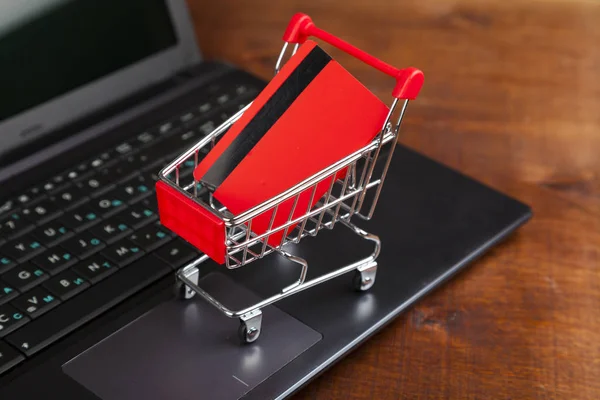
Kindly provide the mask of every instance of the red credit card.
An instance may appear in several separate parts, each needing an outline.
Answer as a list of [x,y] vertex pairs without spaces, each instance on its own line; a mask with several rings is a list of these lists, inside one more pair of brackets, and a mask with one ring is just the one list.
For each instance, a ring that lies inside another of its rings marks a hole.
[[[194,177],[214,191],[214,197],[235,215],[239,214],[287,190],[323,169],[365,146],[378,134],[389,110],[378,98],[312,41],[306,41],[258,96],[249,108],[199,164],[194,172]],[[295,209],[293,219],[305,213],[327,192],[331,180],[326,180],[319,184],[313,200],[309,205],[312,187],[302,194]],[[272,227],[280,226],[286,222],[293,207],[294,199],[290,199],[279,206]],[[267,212],[255,218],[252,223],[252,231],[257,234],[263,234],[270,225],[272,212]],[[269,238],[269,244],[277,245],[282,238],[283,230]],[[287,231],[292,232],[293,226]]]

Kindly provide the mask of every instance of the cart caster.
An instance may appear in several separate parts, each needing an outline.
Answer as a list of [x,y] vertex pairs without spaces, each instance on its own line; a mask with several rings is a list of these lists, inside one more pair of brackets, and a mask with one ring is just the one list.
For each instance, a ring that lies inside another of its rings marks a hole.
[[238,329],[238,336],[240,340],[243,344],[251,343],[257,340],[261,332],[262,314],[261,310],[253,310],[248,313],[241,316],[240,319],[240,325]]
[[354,274],[352,283],[355,290],[360,291],[366,291],[370,289],[373,285],[375,281],[377,269],[377,265],[375,265],[362,270],[356,270]]
[[[191,299],[196,295],[196,291],[194,291],[191,287],[187,285],[183,282],[176,276],[176,281],[175,290],[177,297],[183,300]],[[193,283],[197,285],[199,280],[199,269],[196,267],[193,268],[185,271],[183,275]]]

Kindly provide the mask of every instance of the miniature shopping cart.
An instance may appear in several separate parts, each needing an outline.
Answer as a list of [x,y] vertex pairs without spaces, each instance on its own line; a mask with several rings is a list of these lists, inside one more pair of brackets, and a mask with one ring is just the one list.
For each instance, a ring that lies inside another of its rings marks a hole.
[[[381,130],[369,144],[313,175],[282,193],[238,215],[234,215],[214,198],[212,192],[203,187],[194,177],[183,179],[181,169],[198,165],[199,156],[214,146],[216,141],[240,118],[250,105],[242,109],[167,166],[160,172],[157,187],[159,195],[159,214],[170,212],[179,213],[181,223],[169,227],[189,242],[195,231],[195,224],[210,223],[216,227],[213,232],[223,250],[224,265],[229,269],[239,268],[273,253],[299,265],[300,274],[296,282],[270,297],[240,310],[231,310],[199,286],[200,266],[211,257],[204,255],[178,270],[176,276],[181,296],[186,300],[198,294],[228,317],[240,319],[239,336],[243,343],[253,342],[260,336],[262,319],[261,309],[282,299],[346,273],[354,271],[353,285],[357,291],[366,291],[374,285],[377,269],[377,260],[381,246],[379,238],[355,225],[352,221],[357,219],[368,220],[373,216],[394,151],[400,125],[409,101],[415,99],[423,83],[423,74],[415,68],[397,69],[375,58],[315,26],[309,17],[299,13],[292,18],[284,36],[284,44],[275,68],[276,74],[281,66],[289,44],[295,44],[292,55],[310,35],[338,48],[397,80],[392,94],[394,98],[385,120],[381,121]],[[323,230],[330,230],[339,225],[346,227],[360,237],[372,243],[374,248],[370,255],[312,280],[306,281],[308,261],[288,252],[289,246],[309,236],[313,237]],[[270,216],[270,223],[265,232],[257,232],[252,229],[253,220],[267,212]],[[284,202],[293,202],[290,212],[285,211],[287,218],[274,218]],[[312,197],[305,209],[297,210],[300,196],[308,192]],[[322,182],[327,182],[328,191],[314,203],[317,188]],[[171,197],[168,207],[161,204],[160,195]],[[274,243],[272,237],[282,238]]]

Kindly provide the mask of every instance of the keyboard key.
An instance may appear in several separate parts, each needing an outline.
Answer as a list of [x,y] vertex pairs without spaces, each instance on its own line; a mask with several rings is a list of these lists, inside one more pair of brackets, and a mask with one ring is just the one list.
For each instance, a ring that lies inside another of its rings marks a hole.
[[201,133],[194,130],[188,130],[183,133],[170,137],[159,143],[163,151],[163,156],[166,158],[170,158],[177,154],[181,153],[201,138],[202,137]]
[[5,338],[12,345],[23,350],[27,356],[30,356],[116,305],[132,295],[170,273],[170,269],[162,260],[150,255],[115,274],[109,279],[103,281],[79,294],[74,300],[66,302],[52,312],[33,321]]
[[90,287],[90,283],[88,282],[71,270],[67,270],[52,278],[42,284],[43,287],[63,301],[64,301],[74,296],[89,287]]
[[205,113],[209,112],[212,108],[212,106],[209,101],[204,103],[200,104],[197,108],[200,113]]
[[98,237],[103,241],[110,244],[126,236],[132,232],[131,228],[126,224],[116,218],[111,218],[102,223],[95,226],[94,228],[90,229],[90,233]]
[[88,280],[93,284],[97,283],[101,280],[110,275],[118,270],[116,264],[105,257],[101,255],[96,255],[80,263],[73,268],[74,272]]
[[102,249],[107,246],[98,237],[87,232],[83,232],[70,239],[61,244],[61,247],[68,251],[76,257],[80,258],[84,258]]
[[93,209],[97,210],[101,217],[105,218],[110,216],[122,210],[126,207],[126,203],[122,194],[117,188],[99,196],[92,200],[89,204]]
[[177,234],[166,227],[162,225],[160,221],[156,221],[154,224],[166,232],[173,238],[178,237],[178,235]]
[[190,245],[180,238],[176,238],[176,239],[160,248],[155,254],[160,258],[165,261],[174,269],[182,267],[185,263],[189,262],[195,258],[199,257],[201,253]]
[[15,200],[15,204],[19,206],[23,206],[27,204],[33,203],[35,199],[31,196],[29,192],[25,193],[23,193],[16,197]]
[[45,271],[52,275],[55,275],[69,267],[77,262],[77,258],[73,256],[70,252],[64,250],[59,247],[51,249],[32,259],[31,262]]
[[38,228],[32,232],[32,236],[36,239],[43,245],[47,247],[53,246],[67,239],[73,235],[73,232],[69,229],[68,229],[64,223],[58,220],[55,220]]
[[134,154],[129,156],[125,160],[125,162],[135,167],[131,170],[144,170],[152,168],[158,168],[154,166],[156,166],[164,159],[165,155],[163,150],[160,146],[160,143],[147,148],[145,148]]
[[48,194],[52,193],[60,189],[65,186],[66,182],[64,181],[64,177],[61,175],[57,175],[52,179],[46,182],[40,186],[41,190],[41,193]]
[[18,328],[30,321],[30,319],[18,310],[10,305],[6,304],[0,306],[0,338],[3,337]]
[[72,170],[65,171],[63,174],[63,176],[65,176],[67,180],[67,181],[71,181],[71,182],[79,179],[83,179],[84,178],[84,174],[81,173],[75,169],[70,169]]
[[172,134],[178,129],[179,125],[178,121],[167,121],[160,125],[157,130],[158,134],[164,136]]
[[61,208],[66,209],[72,208],[86,201],[87,197],[83,191],[75,186],[71,186],[64,189],[50,198],[57,206]]
[[58,187],[61,187],[65,185],[69,182],[67,178],[65,173],[61,173],[61,174],[56,175],[50,179],[49,183],[50,182],[54,184]]
[[99,195],[113,188],[115,183],[119,178],[118,176],[114,176],[111,168],[95,171],[89,176],[84,179],[77,181],[76,186],[89,196]]
[[236,85],[236,87],[235,91],[237,95],[242,95],[246,93],[250,90],[246,85],[240,84],[238,85]]
[[12,211],[17,207],[16,202],[12,200],[3,200],[5,201],[0,201],[0,216]]
[[112,176],[114,181],[121,180],[139,172],[140,168],[138,164],[132,162],[128,162],[126,158],[120,162],[109,169],[108,173]]
[[137,135],[133,142],[133,147],[136,148],[146,145],[156,140],[156,137],[154,133],[147,131],[146,131]]
[[28,232],[34,229],[35,225],[31,222],[24,218],[20,212],[13,212],[0,220],[0,240],[3,239],[7,240]]
[[199,130],[201,134],[205,136],[211,133],[216,129],[216,125],[214,121],[207,121],[199,127]]
[[159,247],[169,242],[172,238],[170,234],[165,230],[158,226],[153,224],[147,226],[136,232],[129,237],[130,240],[138,245],[146,251],[150,251]]
[[228,102],[231,98],[231,97],[228,93],[224,93],[224,94],[219,95],[216,100],[219,105],[223,105]]
[[80,178],[89,175],[94,170],[91,168],[91,164],[87,161],[86,161],[77,165],[74,169],[74,170],[78,172]]
[[0,274],[11,269],[15,266],[18,265],[13,260],[7,257],[0,254]]
[[50,199],[45,199],[29,207],[24,208],[21,212],[23,216],[32,222],[37,224],[41,224],[54,218],[62,214],[62,211],[57,204],[53,203]]
[[157,220],[158,216],[155,211],[153,211],[149,208],[140,203],[136,203],[121,213],[117,214],[116,218],[122,221],[126,224],[134,229],[138,229],[144,226]]
[[0,282],[0,304],[7,303],[5,302],[9,301],[18,296],[19,292],[11,286],[8,284],[1,281]]
[[129,264],[139,258],[144,254],[144,250],[140,246],[133,242],[127,239],[123,239],[104,250],[101,254],[120,267],[123,267]]
[[160,171],[148,171],[144,173],[144,176],[149,179],[150,182],[153,182],[153,187],[159,179],[158,172]]
[[49,275],[42,269],[30,263],[23,264],[7,272],[0,276],[3,281],[19,291],[24,292],[36,286],[49,278]]
[[35,186],[31,188],[24,194],[29,198],[29,202],[28,200],[27,203],[33,203],[41,200],[45,198],[45,196],[43,196],[43,191],[41,187],[42,186]]
[[187,124],[191,123],[199,116],[192,111],[189,111],[183,114],[179,117],[179,121],[183,124]]
[[65,177],[65,182],[69,183],[75,181],[84,179],[92,175],[96,169],[102,166],[106,165],[106,159],[102,158],[105,164],[99,165],[98,163],[94,163],[93,159],[85,161],[72,168],[68,170],[63,172],[61,175]]
[[20,353],[4,342],[0,342],[0,375],[5,372],[14,367],[24,360],[26,358]]
[[116,153],[119,155],[124,155],[129,153],[134,150],[130,142],[123,142],[115,148]]
[[100,222],[100,218],[97,212],[88,206],[84,205],[66,213],[58,220],[73,230],[78,231],[84,230],[97,223]]
[[149,196],[143,199],[140,203],[156,213],[158,212],[158,207],[157,200],[156,196]]
[[97,169],[110,166],[117,162],[117,153],[114,151],[108,151],[104,152],[97,157],[91,159],[86,162],[90,165],[91,169]]
[[46,290],[40,287],[37,287],[32,290],[22,295],[10,303],[11,305],[24,313],[31,318],[36,318],[60,304],[60,300]]
[[27,260],[44,251],[45,249],[40,242],[33,238],[32,236],[26,235],[4,245],[0,249],[0,254],[3,254],[15,261],[20,262]]
[[128,203],[132,203],[137,201],[153,193],[154,183],[147,175],[143,174],[142,175],[138,175],[130,179],[117,187],[116,191],[118,196],[124,199]]

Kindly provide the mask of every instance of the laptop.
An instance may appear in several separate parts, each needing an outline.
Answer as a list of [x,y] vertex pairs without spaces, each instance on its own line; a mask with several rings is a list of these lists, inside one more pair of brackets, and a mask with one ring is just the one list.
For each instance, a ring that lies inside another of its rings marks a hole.
[[[203,254],[159,224],[154,187],[159,170],[251,101],[266,82],[228,63],[204,60],[197,46],[192,22],[184,0],[36,0],[0,3],[0,293],[0,399],[72,398],[113,400],[140,399],[276,399],[290,397],[402,313],[523,225],[532,216],[529,206],[398,144],[374,217],[360,227],[381,237],[382,245],[376,282],[370,290],[361,293],[351,290],[352,278],[343,275],[264,308],[262,333],[258,341],[242,346],[237,337],[237,321],[226,317],[198,296],[183,302],[177,295],[176,271]],[[199,285],[234,308],[266,298],[297,277],[298,267],[274,256],[231,272],[209,262],[203,266]],[[336,229],[305,240],[290,251],[309,260],[308,280],[365,255],[371,248],[346,229]]]

